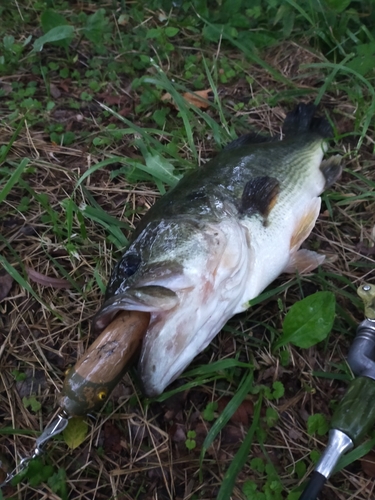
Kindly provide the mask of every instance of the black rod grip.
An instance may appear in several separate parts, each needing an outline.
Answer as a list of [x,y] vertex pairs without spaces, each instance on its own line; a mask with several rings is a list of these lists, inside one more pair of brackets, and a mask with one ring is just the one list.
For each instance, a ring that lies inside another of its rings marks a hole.
[[326,481],[326,477],[315,470],[311,476],[310,480],[299,499],[300,500],[317,500],[318,496],[322,489]]

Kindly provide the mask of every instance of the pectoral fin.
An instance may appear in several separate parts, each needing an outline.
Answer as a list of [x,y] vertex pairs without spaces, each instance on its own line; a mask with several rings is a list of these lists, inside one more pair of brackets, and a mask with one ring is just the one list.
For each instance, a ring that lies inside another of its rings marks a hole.
[[295,273],[297,270],[299,274],[307,273],[315,269],[325,261],[325,256],[312,251],[302,249],[292,254],[290,259],[286,267],[283,272],[288,273]]
[[290,243],[290,248],[291,254],[294,254],[298,249],[311,232],[314,226],[320,210],[321,202],[321,198],[314,198],[308,208],[297,221]]
[[251,215],[258,212],[264,217],[266,218],[276,203],[280,188],[279,181],[275,178],[267,176],[263,176],[261,177],[257,177],[247,182],[244,188],[241,199],[240,209],[240,213],[248,215]]

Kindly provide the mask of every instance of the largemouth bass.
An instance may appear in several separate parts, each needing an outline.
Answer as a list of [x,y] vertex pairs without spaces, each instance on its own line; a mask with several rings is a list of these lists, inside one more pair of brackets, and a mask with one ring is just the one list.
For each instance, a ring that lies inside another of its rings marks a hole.
[[94,318],[94,329],[99,332],[106,328],[121,310],[148,312],[150,319],[143,341],[138,364],[138,372],[145,394],[149,396],[159,395],[211,341],[232,316],[245,310],[250,300],[258,295],[283,272],[297,270],[304,272],[312,270],[325,258],[313,252],[299,249],[313,228],[319,213],[321,202],[319,195],[341,175],[341,167],[336,157],[327,162],[322,162],[326,147],[325,139],[333,135],[327,120],[315,116],[314,105],[301,104],[286,116],[283,128],[283,140],[267,140],[249,135],[234,141],[203,167],[189,173],[151,208],[138,226],[131,244],[114,269],[109,282],[103,306]]

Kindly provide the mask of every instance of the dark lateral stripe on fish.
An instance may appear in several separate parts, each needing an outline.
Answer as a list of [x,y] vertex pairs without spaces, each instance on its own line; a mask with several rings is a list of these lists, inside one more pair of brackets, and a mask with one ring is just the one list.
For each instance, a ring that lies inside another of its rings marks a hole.
[[316,106],[311,103],[308,104],[300,103],[295,109],[287,114],[283,126],[283,134],[288,137],[308,132],[314,132],[318,134],[323,138],[329,138],[333,137],[333,130],[326,118],[315,116]]

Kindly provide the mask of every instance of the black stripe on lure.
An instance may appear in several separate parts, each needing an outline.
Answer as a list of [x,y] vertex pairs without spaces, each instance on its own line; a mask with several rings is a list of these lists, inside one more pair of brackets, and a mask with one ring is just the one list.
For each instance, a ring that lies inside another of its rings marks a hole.
[[334,413],[331,423],[328,444],[315,468],[310,480],[299,500],[316,500],[326,481],[332,474],[341,456],[360,444],[363,439],[375,424],[375,285],[363,284],[357,292],[364,302],[366,319],[358,326],[356,336],[348,354],[348,363],[353,372],[357,377],[351,382],[345,395]]

